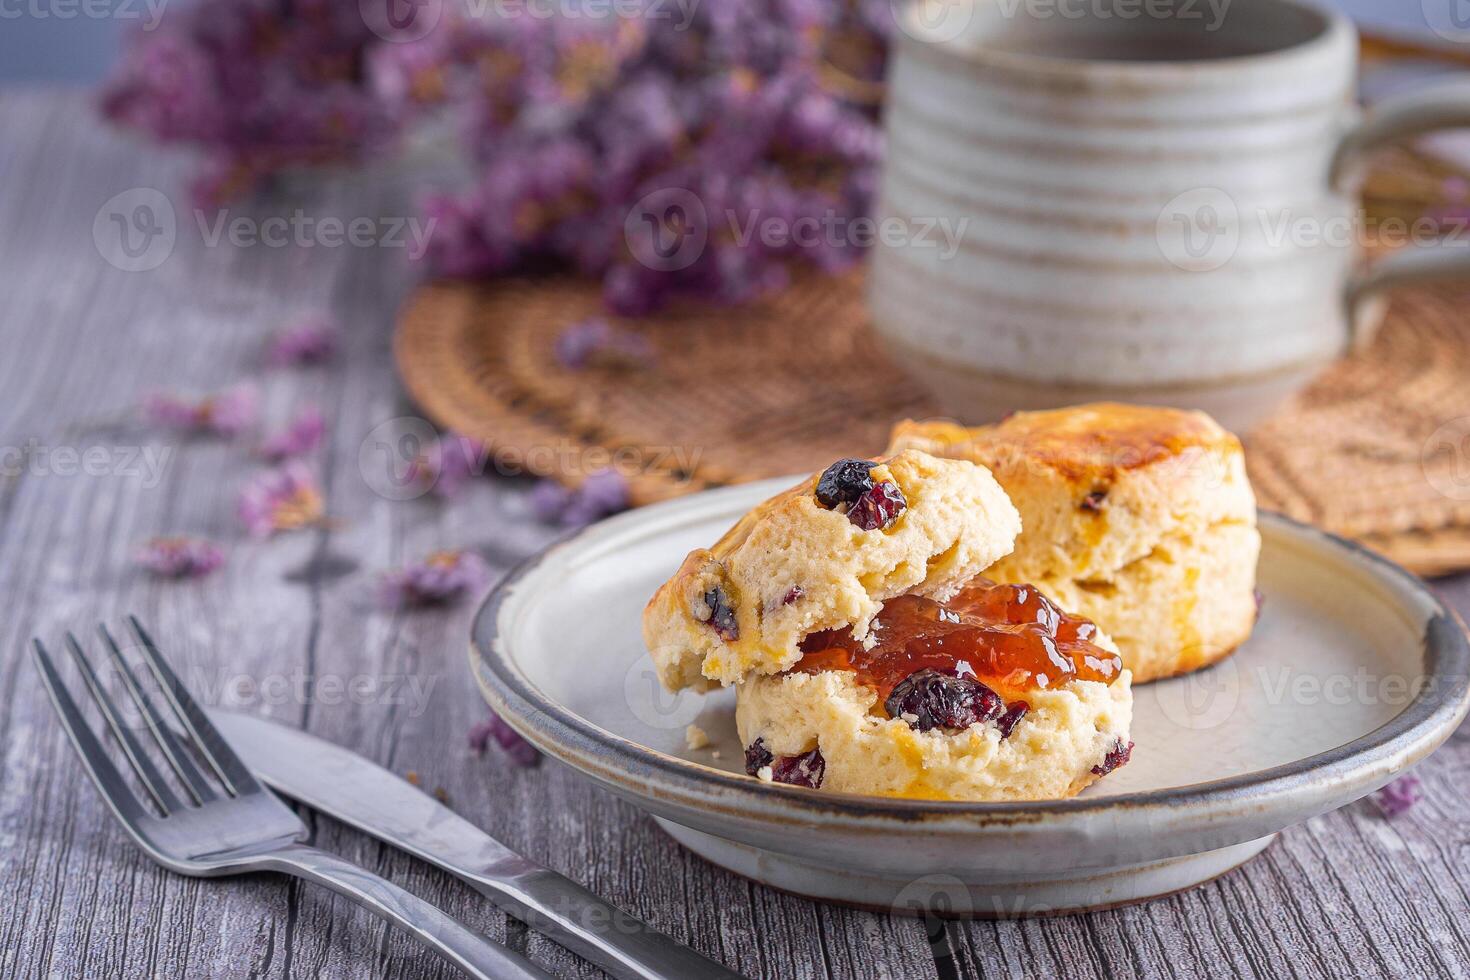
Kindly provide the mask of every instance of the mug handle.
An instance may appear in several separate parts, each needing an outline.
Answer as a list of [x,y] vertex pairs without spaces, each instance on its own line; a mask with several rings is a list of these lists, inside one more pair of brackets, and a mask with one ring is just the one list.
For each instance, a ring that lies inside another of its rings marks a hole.
[[[1431,86],[1382,102],[1342,137],[1336,148],[1329,168],[1329,186],[1339,192],[1350,189],[1358,177],[1357,169],[1363,156],[1380,147],[1435,130],[1470,127],[1470,81],[1458,80]],[[1383,256],[1350,277],[1343,294],[1351,332],[1351,347],[1358,350],[1370,340],[1386,310],[1386,292],[1401,285],[1463,280],[1470,283],[1470,248],[1439,243],[1409,245]]]

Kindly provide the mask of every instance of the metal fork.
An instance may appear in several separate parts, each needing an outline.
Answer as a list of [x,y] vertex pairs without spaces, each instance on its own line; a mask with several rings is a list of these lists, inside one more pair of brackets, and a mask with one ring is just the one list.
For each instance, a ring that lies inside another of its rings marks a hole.
[[[143,690],[109,631],[101,624],[97,629],[161,754],[187,792],[188,800],[180,799],[123,719],[70,631],[65,641],[95,702],[157,813],[152,812],[127,784],[69,694],[41,640],[34,639],[34,657],[53,704],[92,781],[135,842],[158,863],[184,876],[211,877],[261,871],[278,871],[323,885],[403,928],[470,975],[485,980],[550,980],[551,976],[520,955],[473,932],[431,904],[347,860],[301,843],[308,830],[294,812],[258,783],[182,685],[137,619],[128,617],[181,734],[175,732]],[[213,782],[195,760],[195,752],[215,778]]]

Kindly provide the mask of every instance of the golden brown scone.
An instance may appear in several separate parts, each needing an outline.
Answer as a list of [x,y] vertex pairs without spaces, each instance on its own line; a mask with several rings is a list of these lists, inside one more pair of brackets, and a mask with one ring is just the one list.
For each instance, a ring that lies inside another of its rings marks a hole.
[[644,610],[642,633],[662,682],[672,690],[735,683],[750,673],[771,674],[788,668],[800,657],[799,641],[811,632],[848,627],[860,639],[885,600],[909,591],[943,599],[1008,551],[1020,529],[1020,517],[988,470],[967,461],[938,459],[918,451],[903,451],[881,461],[839,461],[877,490],[856,500],[818,500],[819,474],[757,506],[710,548],[692,551],[673,578],[659,588]]
[[995,721],[973,724],[963,730],[916,730],[902,718],[888,718],[873,690],[858,683],[851,671],[831,670],[815,673],[798,672],[749,678],[737,687],[737,726],[743,744],[770,755],[770,762],[808,756],[818,767],[817,779],[780,779],[765,758],[746,757],[755,774],[766,780],[789,781],[829,791],[939,800],[1004,801],[1059,799],[1074,796],[1127,758],[1132,708],[1131,680],[1126,670],[1110,682],[1076,681],[1052,690],[1036,690],[1027,696],[1028,710],[1007,734]]
[[968,428],[945,422],[902,422],[894,429],[890,451],[918,449],[937,455],[977,462],[991,469],[1022,514],[1023,530],[1014,550],[985,573],[1000,581],[1034,583],[1063,607],[1097,622],[1116,642],[1136,681],[1143,682],[1195,669],[1227,655],[1250,635],[1256,616],[1254,585],[1260,541],[1255,525],[1255,504],[1239,440],[1201,412],[1098,402],[1060,410],[1019,413],[994,426]]

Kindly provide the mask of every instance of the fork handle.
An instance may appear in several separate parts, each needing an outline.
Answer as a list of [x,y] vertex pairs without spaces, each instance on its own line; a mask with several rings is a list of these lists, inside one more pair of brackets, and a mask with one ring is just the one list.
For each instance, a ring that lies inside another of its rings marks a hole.
[[484,980],[555,980],[552,976],[521,955],[470,930],[437,907],[352,862],[304,844],[295,843],[261,856],[260,866],[320,884],[366,908],[382,918],[406,930],[469,975]]

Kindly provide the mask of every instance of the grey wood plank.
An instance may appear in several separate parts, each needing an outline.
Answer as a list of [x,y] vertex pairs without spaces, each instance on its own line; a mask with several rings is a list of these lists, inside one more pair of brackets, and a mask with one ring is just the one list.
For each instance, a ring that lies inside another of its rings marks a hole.
[[[334,525],[262,542],[240,541],[232,510],[236,490],[257,465],[241,447],[201,440],[176,444],[157,485],[116,472],[96,478],[26,470],[0,483],[0,590],[11,601],[0,637],[15,654],[0,662],[0,885],[17,899],[0,919],[0,976],[453,976],[417,946],[336,897],[268,875],[219,885],[176,878],[150,865],[110,823],[39,696],[24,640],[136,611],[149,621],[203,699],[299,724],[444,791],[454,807],[508,842],[587,884],[675,936],[758,977],[932,976],[934,964],[921,928],[910,920],[828,909],[752,885],[683,852],[642,815],[554,763],[527,771],[469,753],[464,733],[485,712],[463,662],[469,609],[393,615],[370,608],[376,573],[442,547],[478,546],[502,572],[555,533],[528,520],[524,483],[484,479],[451,505],[427,499],[398,503],[379,498],[358,466],[358,448],[374,424],[405,413],[387,351],[391,315],[415,273],[391,256],[341,250],[202,247],[182,231],[173,256],[150,273],[127,273],[106,265],[91,242],[98,205],[129,187],[179,188],[184,171],[179,158],[138,146],[97,125],[79,96],[1,94],[0,221],[0,263],[12,285],[0,317],[0,349],[24,354],[0,359],[0,445],[36,444],[36,451],[167,444],[129,419],[129,409],[152,387],[209,390],[249,376],[261,383],[265,415],[275,424],[308,399],[326,410],[332,432],[320,464]],[[568,977],[595,977],[600,973],[506,917],[450,878],[324,818],[308,817],[315,842],[388,875]],[[263,338],[285,318],[316,307],[332,307],[350,326],[342,359],[327,369],[266,372],[258,364]],[[148,536],[185,531],[231,541],[231,562],[205,583],[155,583],[131,568],[131,553]],[[254,205],[256,216],[301,204],[313,215],[408,214],[401,192],[368,178],[306,186],[298,198]],[[342,699],[329,693],[356,677],[379,685],[367,699]]]

